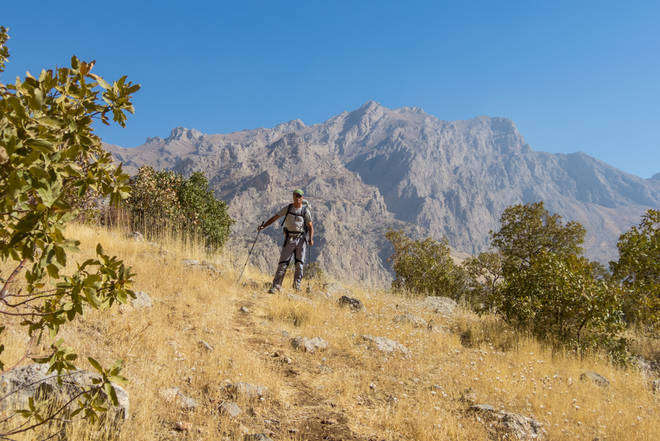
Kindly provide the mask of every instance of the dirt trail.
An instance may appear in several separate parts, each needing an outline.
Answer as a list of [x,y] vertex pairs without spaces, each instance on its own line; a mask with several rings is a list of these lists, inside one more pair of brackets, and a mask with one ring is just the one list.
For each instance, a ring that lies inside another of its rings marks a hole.
[[[283,385],[280,391],[283,401],[273,399],[268,408],[269,415],[264,415],[266,430],[272,432],[273,439],[297,439],[309,441],[368,441],[357,435],[350,429],[346,412],[307,384],[301,378],[303,373],[315,373],[320,370],[308,354],[296,351],[289,345],[289,337],[270,327],[264,327],[256,322],[255,302],[266,301],[269,294],[259,292],[253,300],[244,299],[237,302],[232,326],[239,330],[246,347],[254,351],[267,364],[274,374],[279,376]],[[245,313],[240,311],[240,307],[246,307],[251,312]]]

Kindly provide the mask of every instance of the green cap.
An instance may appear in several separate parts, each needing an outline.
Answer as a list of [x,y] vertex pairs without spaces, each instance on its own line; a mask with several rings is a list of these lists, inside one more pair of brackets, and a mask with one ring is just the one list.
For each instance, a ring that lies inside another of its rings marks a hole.
[[292,192],[295,194],[299,194],[297,195],[303,196],[304,194],[303,190],[301,189],[297,189]]

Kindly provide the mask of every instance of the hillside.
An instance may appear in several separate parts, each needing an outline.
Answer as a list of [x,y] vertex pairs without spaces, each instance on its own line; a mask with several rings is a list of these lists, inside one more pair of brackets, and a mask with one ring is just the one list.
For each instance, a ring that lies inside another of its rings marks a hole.
[[[621,233],[637,223],[644,210],[660,207],[660,181],[629,175],[583,153],[553,154],[533,151],[509,119],[480,117],[464,121],[442,121],[416,108],[388,109],[372,101],[351,112],[344,112],[322,123],[306,126],[299,120],[281,124],[271,129],[256,129],[227,134],[207,135],[193,129],[176,128],[167,138],[150,137],[144,145],[129,149],[113,146],[106,146],[129,172],[144,164],[189,174],[195,171],[205,172],[218,198],[228,201],[231,215],[236,218],[235,233],[242,238],[241,247],[253,238],[256,226],[289,201],[291,188],[302,187],[313,205],[319,241],[315,257],[325,270],[344,280],[355,280],[377,286],[386,286],[390,279],[386,259],[391,251],[382,234],[389,229],[404,229],[416,237],[447,237],[452,248],[458,252],[474,254],[488,248],[488,231],[497,230],[500,214],[509,205],[543,200],[550,211],[583,224],[587,230],[585,248],[589,256],[604,262],[616,258],[616,240]],[[272,272],[281,233],[272,227],[255,251],[258,267]]]
[[[245,254],[214,256],[206,267],[185,259],[205,259],[199,250],[168,241],[155,244],[126,238],[123,232],[71,225],[67,234],[82,240],[80,260],[91,254],[97,241],[108,251],[126,260],[137,274],[135,289],[147,293],[152,302],[114,308],[108,314],[92,311],[61,335],[82,354],[106,363],[123,358],[129,385],[131,415],[120,434],[119,440],[243,440],[245,435],[264,433],[274,440],[486,440],[505,436],[504,426],[489,419],[489,413],[469,410],[472,404],[491,404],[495,409],[530,417],[542,424],[545,440],[653,440],[657,438],[660,403],[642,371],[617,369],[601,358],[576,359],[572,354],[552,352],[531,339],[516,334],[492,317],[478,318],[462,309],[438,308],[418,298],[405,298],[388,292],[352,286],[310,284],[310,292],[299,296],[265,294],[264,284],[271,278],[249,267],[241,287],[233,283],[244,262]],[[22,357],[25,341],[8,322],[7,365]],[[328,348],[311,353],[294,348],[293,337],[323,338]],[[389,338],[405,346],[386,353],[364,336]],[[338,305],[337,300],[342,294],[360,299],[366,308],[358,312]],[[588,371],[598,372],[609,380],[609,386],[601,387],[580,375]],[[69,435],[72,440],[99,439],[79,426]],[[254,389],[237,383],[263,387]],[[86,367],[82,356],[78,366]]]

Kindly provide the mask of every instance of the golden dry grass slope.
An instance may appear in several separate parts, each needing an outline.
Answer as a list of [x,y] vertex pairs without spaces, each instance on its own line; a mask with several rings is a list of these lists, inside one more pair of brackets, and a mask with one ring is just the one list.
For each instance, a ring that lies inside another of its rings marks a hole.
[[[467,410],[472,403],[490,404],[496,408],[532,417],[541,422],[549,440],[658,440],[660,405],[647,380],[638,370],[615,368],[603,358],[576,359],[572,355],[552,352],[532,339],[512,333],[494,317],[479,318],[462,310],[447,318],[426,308],[421,300],[352,286],[346,288],[367,307],[359,313],[337,306],[337,295],[319,295],[325,289],[313,284],[303,298],[267,294],[265,287],[271,276],[247,271],[243,287],[233,285],[246,256],[216,256],[210,261],[222,274],[185,265],[183,259],[207,259],[198,248],[185,246],[171,239],[156,245],[129,239],[122,232],[72,225],[67,234],[83,241],[80,259],[92,254],[97,241],[132,266],[136,274],[135,289],[149,294],[154,306],[147,308],[116,307],[106,312],[92,311],[62,334],[81,355],[94,357],[107,364],[122,358],[132,411],[119,436],[119,440],[242,440],[245,434],[266,433],[274,440],[480,440],[501,438],[506,435],[490,430],[486,420]],[[383,336],[407,346],[409,353],[385,353],[369,347],[362,335]],[[23,355],[26,341],[11,322],[5,359],[9,365]],[[293,349],[291,339],[297,336],[320,337],[328,343],[328,349],[311,353]],[[268,388],[262,397],[234,393],[227,385],[243,382]],[[97,439],[100,435],[78,423],[68,430],[70,439]],[[611,382],[607,388],[579,378],[584,371],[596,371]],[[165,391],[174,387],[198,404],[187,410],[182,400]],[[431,326],[394,321],[395,316],[411,313]],[[220,404],[234,401],[242,411],[236,417],[219,410]]]

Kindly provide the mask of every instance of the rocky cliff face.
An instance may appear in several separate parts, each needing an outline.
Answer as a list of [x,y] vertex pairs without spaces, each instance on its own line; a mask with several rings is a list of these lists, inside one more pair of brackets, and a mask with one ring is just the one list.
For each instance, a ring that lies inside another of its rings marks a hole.
[[[188,174],[200,170],[208,176],[217,196],[228,202],[231,215],[238,220],[234,229],[243,245],[253,237],[256,226],[289,201],[292,188],[303,187],[313,208],[318,241],[312,255],[328,271],[340,277],[376,284],[387,283],[390,278],[385,260],[390,251],[383,235],[390,228],[404,228],[416,236],[447,237],[453,248],[461,252],[476,253],[488,248],[488,231],[499,229],[498,220],[503,210],[512,204],[543,200],[549,210],[583,224],[588,232],[585,246],[590,257],[605,261],[616,257],[615,244],[619,234],[636,223],[646,209],[660,207],[660,180],[656,177],[646,180],[622,172],[585,154],[551,154],[532,151],[509,119],[480,117],[465,121],[441,121],[417,108],[389,109],[370,101],[357,110],[340,114],[323,123],[307,126],[297,119],[270,129],[258,129],[227,134],[207,135],[195,130],[175,128],[167,139],[149,138],[145,144],[134,149],[106,146],[131,171],[144,164]],[[255,260],[263,269],[272,270],[277,259],[277,245],[281,240],[279,229],[272,227],[256,249]]]

